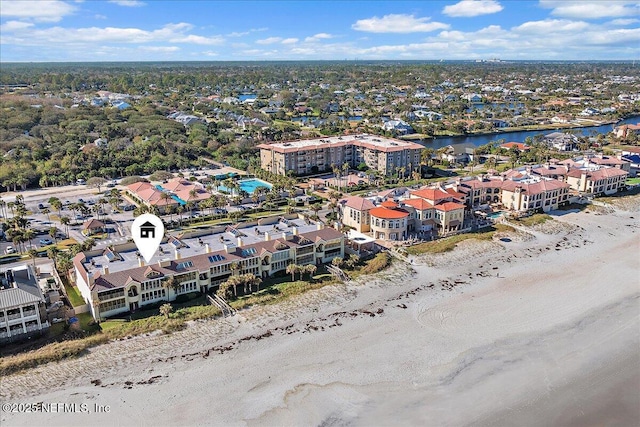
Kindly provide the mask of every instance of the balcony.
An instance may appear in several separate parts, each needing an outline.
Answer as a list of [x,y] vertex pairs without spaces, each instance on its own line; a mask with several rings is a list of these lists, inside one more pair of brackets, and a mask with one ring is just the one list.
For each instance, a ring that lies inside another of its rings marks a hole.
[[11,314],[7,315],[7,320],[11,320],[18,319],[22,317],[20,313],[13,313],[15,314]]
[[27,317],[34,316],[38,313],[37,312],[36,310],[30,310],[26,311],[23,311],[23,317]]

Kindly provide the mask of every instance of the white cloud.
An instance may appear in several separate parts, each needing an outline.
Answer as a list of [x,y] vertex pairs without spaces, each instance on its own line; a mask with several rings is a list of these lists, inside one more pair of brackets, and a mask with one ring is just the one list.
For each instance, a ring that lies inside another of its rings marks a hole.
[[4,24],[0,25],[0,31],[5,32],[15,32],[23,30],[35,26],[33,25],[35,24],[21,21],[8,21]]
[[180,50],[180,48],[176,46],[140,46],[139,49],[142,50],[152,52],[161,52],[166,53],[171,52],[175,52]]
[[76,7],[65,2],[54,0],[44,0],[35,2],[29,1],[5,0],[0,0],[0,16],[2,19],[9,17],[24,19],[30,19],[39,22],[57,22],[66,16],[72,14],[76,11]]
[[525,34],[536,34],[543,35],[551,33],[566,32],[574,32],[584,30],[590,25],[583,21],[560,20],[552,19],[546,19],[539,21],[529,21],[513,28],[514,31]]
[[268,37],[268,38],[256,40],[256,43],[262,45],[267,45],[281,42],[283,38],[279,37]]
[[598,0],[584,1],[562,0],[540,0],[540,6],[544,8],[553,9],[551,14],[555,16],[580,19],[598,19],[610,17],[616,17],[635,16],[640,15],[640,2],[636,1],[614,0]]
[[334,37],[333,35],[326,33],[319,33],[312,36],[304,38],[306,42],[316,42],[321,40],[330,39]]
[[200,45],[218,45],[224,43],[224,38],[220,36],[202,36],[187,33],[193,29],[192,24],[184,23],[168,24],[158,29],[150,31],[137,28],[103,27],[71,28],[64,28],[59,26],[42,29],[30,29],[26,35],[16,31],[12,33],[4,32],[2,37],[4,45],[10,43],[27,46],[42,46],[62,44],[69,44],[73,45],[99,43],[122,43],[133,44],[158,42],[191,44]]
[[261,32],[266,31],[269,29],[265,27],[261,27],[263,28],[256,28],[241,32],[233,32],[226,35],[229,37],[241,37],[256,32]]
[[640,22],[640,20],[631,18],[629,19],[615,19],[611,21],[608,22],[609,25],[620,26],[624,26],[634,24]]
[[292,44],[297,43],[299,39],[295,38],[286,38],[281,41],[282,44]]
[[453,17],[472,17],[500,12],[504,9],[497,0],[463,0],[458,3],[451,5],[445,6],[442,11],[443,14]]
[[116,4],[120,6],[131,7],[139,7],[144,6],[147,4],[143,2],[138,0],[109,0],[109,4],[110,3]]
[[414,15],[400,14],[389,14],[380,18],[376,16],[367,19],[359,20],[352,25],[352,29],[359,31],[378,33],[402,33],[429,32],[441,29],[448,29],[449,25],[444,23],[436,22],[430,22],[430,17],[415,18]]
[[96,19],[103,20],[107,19],[107,16],[101,14],[98,14],[94,15],[95,20]]

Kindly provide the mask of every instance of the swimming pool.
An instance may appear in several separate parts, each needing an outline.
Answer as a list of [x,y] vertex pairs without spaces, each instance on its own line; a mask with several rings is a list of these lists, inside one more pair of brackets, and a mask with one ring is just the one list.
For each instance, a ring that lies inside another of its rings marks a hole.
[[171,198],[175,200],[176,202],[182,206],[186,205],[186,201],[173,194],[168,193],[161,185],[156,185],[156,188],[161,191],[166,193],[170,194]]
[[493,220],[497,219],[502,216],[503,216],[504,211],[496,211],[487,215],[487,217],[493,219]]
[[[243,190],[250,194],[251,196],[257,187],[265,187],[270,190],[273,186],[271,184],[265,181],[255,178],[251,178],[238,181],[240,186],[240,190]],[[221,184],[217,189],[220,190],[231,193],[231,189],[228,188]]]

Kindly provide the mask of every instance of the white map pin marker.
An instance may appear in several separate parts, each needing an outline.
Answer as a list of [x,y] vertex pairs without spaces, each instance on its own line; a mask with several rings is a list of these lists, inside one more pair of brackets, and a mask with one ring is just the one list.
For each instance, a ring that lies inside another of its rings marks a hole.
[[148,264],[156,252],[164,236],[164,226],[162,220],[158,217],[152,214],[145,213],[137,217],[132,224],[131,228],[133,239],[140,253]]

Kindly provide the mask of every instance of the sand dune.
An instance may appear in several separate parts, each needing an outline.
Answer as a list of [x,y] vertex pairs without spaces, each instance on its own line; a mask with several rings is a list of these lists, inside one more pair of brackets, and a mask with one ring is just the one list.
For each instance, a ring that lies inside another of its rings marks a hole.
[[110,413],[1,413],[1,425],[193,425],[197,424],[256,425],[499,425],[640,425],[640,332],[639,232],[637,213],[619,210],[607,215],[592,213],[566,213],[550,224],[512,234],[510,242],[466,242],[452,253],[414,258],[414,265],[395,264],[390,270],[355,283],[324,288],[276,306],[255,307],[229,319],[195,323],[176,334],[140,337],[99,346],[80,359],[48,365],[2,379],[0,390],[3,402],[58,402],[109,405]]

